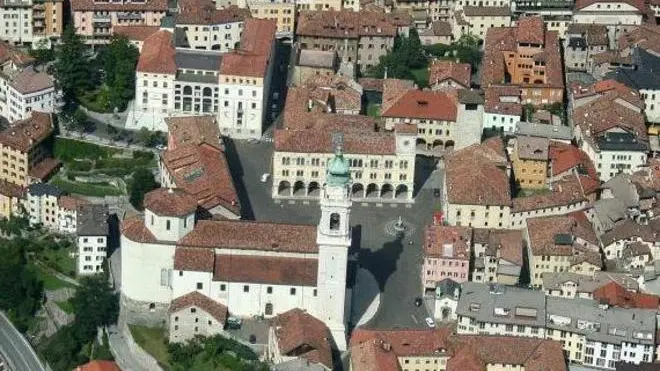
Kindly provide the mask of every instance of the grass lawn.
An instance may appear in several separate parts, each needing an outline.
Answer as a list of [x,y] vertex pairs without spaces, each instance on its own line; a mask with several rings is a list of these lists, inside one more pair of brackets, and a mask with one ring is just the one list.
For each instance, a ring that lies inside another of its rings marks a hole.
[[71,287],[71,288],[75,287],[75,286],[67,282],[61,280],[45,271],[42,267],[34,265],[35,272],[37,276],[37,279],[41,281],[45,290],[56,290],[62,288]]
[[111,113],[112,109],[109,105],[108,99],[109,92],[107,86],[103,85],[101,87],[95,90],[88,92],[86,92],[79,97],[81,104],[86,108],[90,110],[95,112],[106,113]]
[[37,257],[41,262],[67,276],[75,278],[76,263],[75,258],[70,256],[70,253],[74,251],[73,248],[62,248],[58,249],[44,249],[43,251],[39,252]]
[[551,190],[546,188],[541,188],[543,189],[521,189],[518,194],[517,197],[528,197],[542,195],[548,194],[552,192]]
[[380,113],[381,105],[377,104],[369,104],[367,108],[367,115],[372,117],[376,118],[380,117]]
[[424,87],[428,86],[428,68],[421,68],[419,69],[414,69],[410,70],[415,80],[415,81],[419,87]]
[[57,306],[61,309],[66,313],[68,314],[72,314],[74,313],[74,309],[72,304],[70,301],[66,300],[67,301],[56,302]]
[[124,194],[124,192],[115,186],[102,184],[88,183],[83,183],[75,182],[63,179],[60,177],[54,177],[50,182],[62,190],[68,193],[94,197],[115,196]]
[[102,146],[74,139],[66,138],[58,138],[55,140],[54,151],[54,156],[58,159],[64,162],[70,162],[77,158],[84,159],[92,159],[108,158],[122,151],[119,149]]
[[155,328],[133,325],[128,325],[131,333],[136,343],[159,362],[169,368],[169,355],[166,342],[165,330],[162,328]]

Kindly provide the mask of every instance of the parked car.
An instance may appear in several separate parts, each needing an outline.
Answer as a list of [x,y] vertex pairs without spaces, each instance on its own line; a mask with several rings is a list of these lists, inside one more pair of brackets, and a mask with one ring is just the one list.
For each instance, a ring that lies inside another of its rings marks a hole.
[[229,316],[231,317],[227,318],[226,325],[227,329],[240,329],[242,324],[242,319],[241,319],[237,317]]
[[161,144],[160,144],[155,147],[155,148],[160,151],[163,151],[167,149],[167,147]]
[[429,328],[434,328],[436,327],[435,323],[433,319],[429,317],[425,318],[425,320],[426,323]]
[[422,298],[418,297],[416,298],[415,298],[414,302],[415,306],[420,307],[422,304]]
[[440,190],[439,188],[435,188],[434,187],[433,192],[434,197],[440,197]]
[[267,182],[270,176],[270,174],[269,173],[265,173],[263,174],[262,174],[261,178],[261,182],[263,183]]

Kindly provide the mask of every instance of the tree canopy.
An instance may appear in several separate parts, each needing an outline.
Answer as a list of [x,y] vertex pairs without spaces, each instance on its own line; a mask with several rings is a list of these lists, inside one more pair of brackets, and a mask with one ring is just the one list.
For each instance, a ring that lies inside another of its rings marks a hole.
[[249,348],[231,339],[217,335],[215,336],[206,338],[202,337],[197,337],[184,344],[176,343],[169,344],[168,350],[173,371],[200,371],[209,370],[254,371],[265,371],[269,369],[268,366],[258,361],[257,355]]
[[133,174],[130,189],[129,201],[136,209],[141,210],[143,209],[143,202],[145,194],[152,190],[157,188],[160,185],[155,181],[153,173],[149,170],[145,168],[138,168]]
[[83,91],[90,88],[91,71],[86,54],[86,47],[78,35],[76,34],[73,25],[67,26],[62,34],[61,43],[57,49],[54,70],[57,83],[62,92],[64,103],[63,112],[73,112],[79,103],[78,95]]
[[43,297],[43,288],[35,273],[27,264],[27,260],[25,256],[25,245],[30,242],[19,237],[12,240],[3,240],[0,244],[0,255],[2,255],[2,259],[0,259],[0,284],[0,309],[7,311],[9,318],[20,331],[25,332],[28,326],[41,304]]
[[103,74],[103,82],[108,88],[108,104],[112,110],[116,107],[120,110],[124,110],[127,104],[134,96],[135,70],[139,56],[139,52],[137,48],[129,42],[125,36],[119,36],[115,35],[108,46],[102,52],[100,58]]
[[448,59],[457,60],[462,63],[468,63],[471,65],[473,72],[477,70],[481,62],[482,54],[479,48],[479,42],[477,38],[471,35],[462,35],[459,39],[450,45],[438,44],[429,45],[423,47],[427,54],[439,59]]
[[386,55],[381,57],[379,63],[366,73],[372,77],[383,78],[386,72],[389,78],[414,79],[410,69],[426,68],[428,61],[424,54],[423,48],[416,29],[410,29],[408,37],[400,35],[396,36],[392,50]]

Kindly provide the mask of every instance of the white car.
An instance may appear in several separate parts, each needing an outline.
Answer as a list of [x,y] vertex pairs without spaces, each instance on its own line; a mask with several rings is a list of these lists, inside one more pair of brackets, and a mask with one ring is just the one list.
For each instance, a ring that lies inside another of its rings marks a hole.
[[436,327],[435,323],[433,319],[429,317],[425,318],[425,320],[426,323],[429,328],[434,328]]
[[270,176],[270,174],[268,173],[263,173],[261,177],[261,181],[262,183],[266,183],[268,180]]

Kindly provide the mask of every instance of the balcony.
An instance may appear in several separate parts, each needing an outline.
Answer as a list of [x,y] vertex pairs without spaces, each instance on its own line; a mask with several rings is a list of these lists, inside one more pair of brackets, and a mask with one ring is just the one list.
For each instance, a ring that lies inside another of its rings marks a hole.
[[36,20],[40,20],[45,19],[45,12],[41,11],[39,12],[35,11],[34,13],[33,11],[33,19]]
[[143,15],[139,13],[135,13],[125,12],[123,13],[117,13],[117,19],[120,20],[141,20],[143,19]]
[[34,3],[33,6],[33,10],[37,11],[40,10],[42,11],[45,10],[45,4],[41,3]]
[[108,28],[96,28],[93,30],[93,34],[96,36],[102,36],[107,35],[107,36],[111,35],[111,30]]
[[94,23],[110,23],[111,21],[111,15],[109,14],[94,14],[92,18]]
[[33,22],[33,26],[38,28],[42,28],[46,26],[45,25],[44,21],[35,19]]

